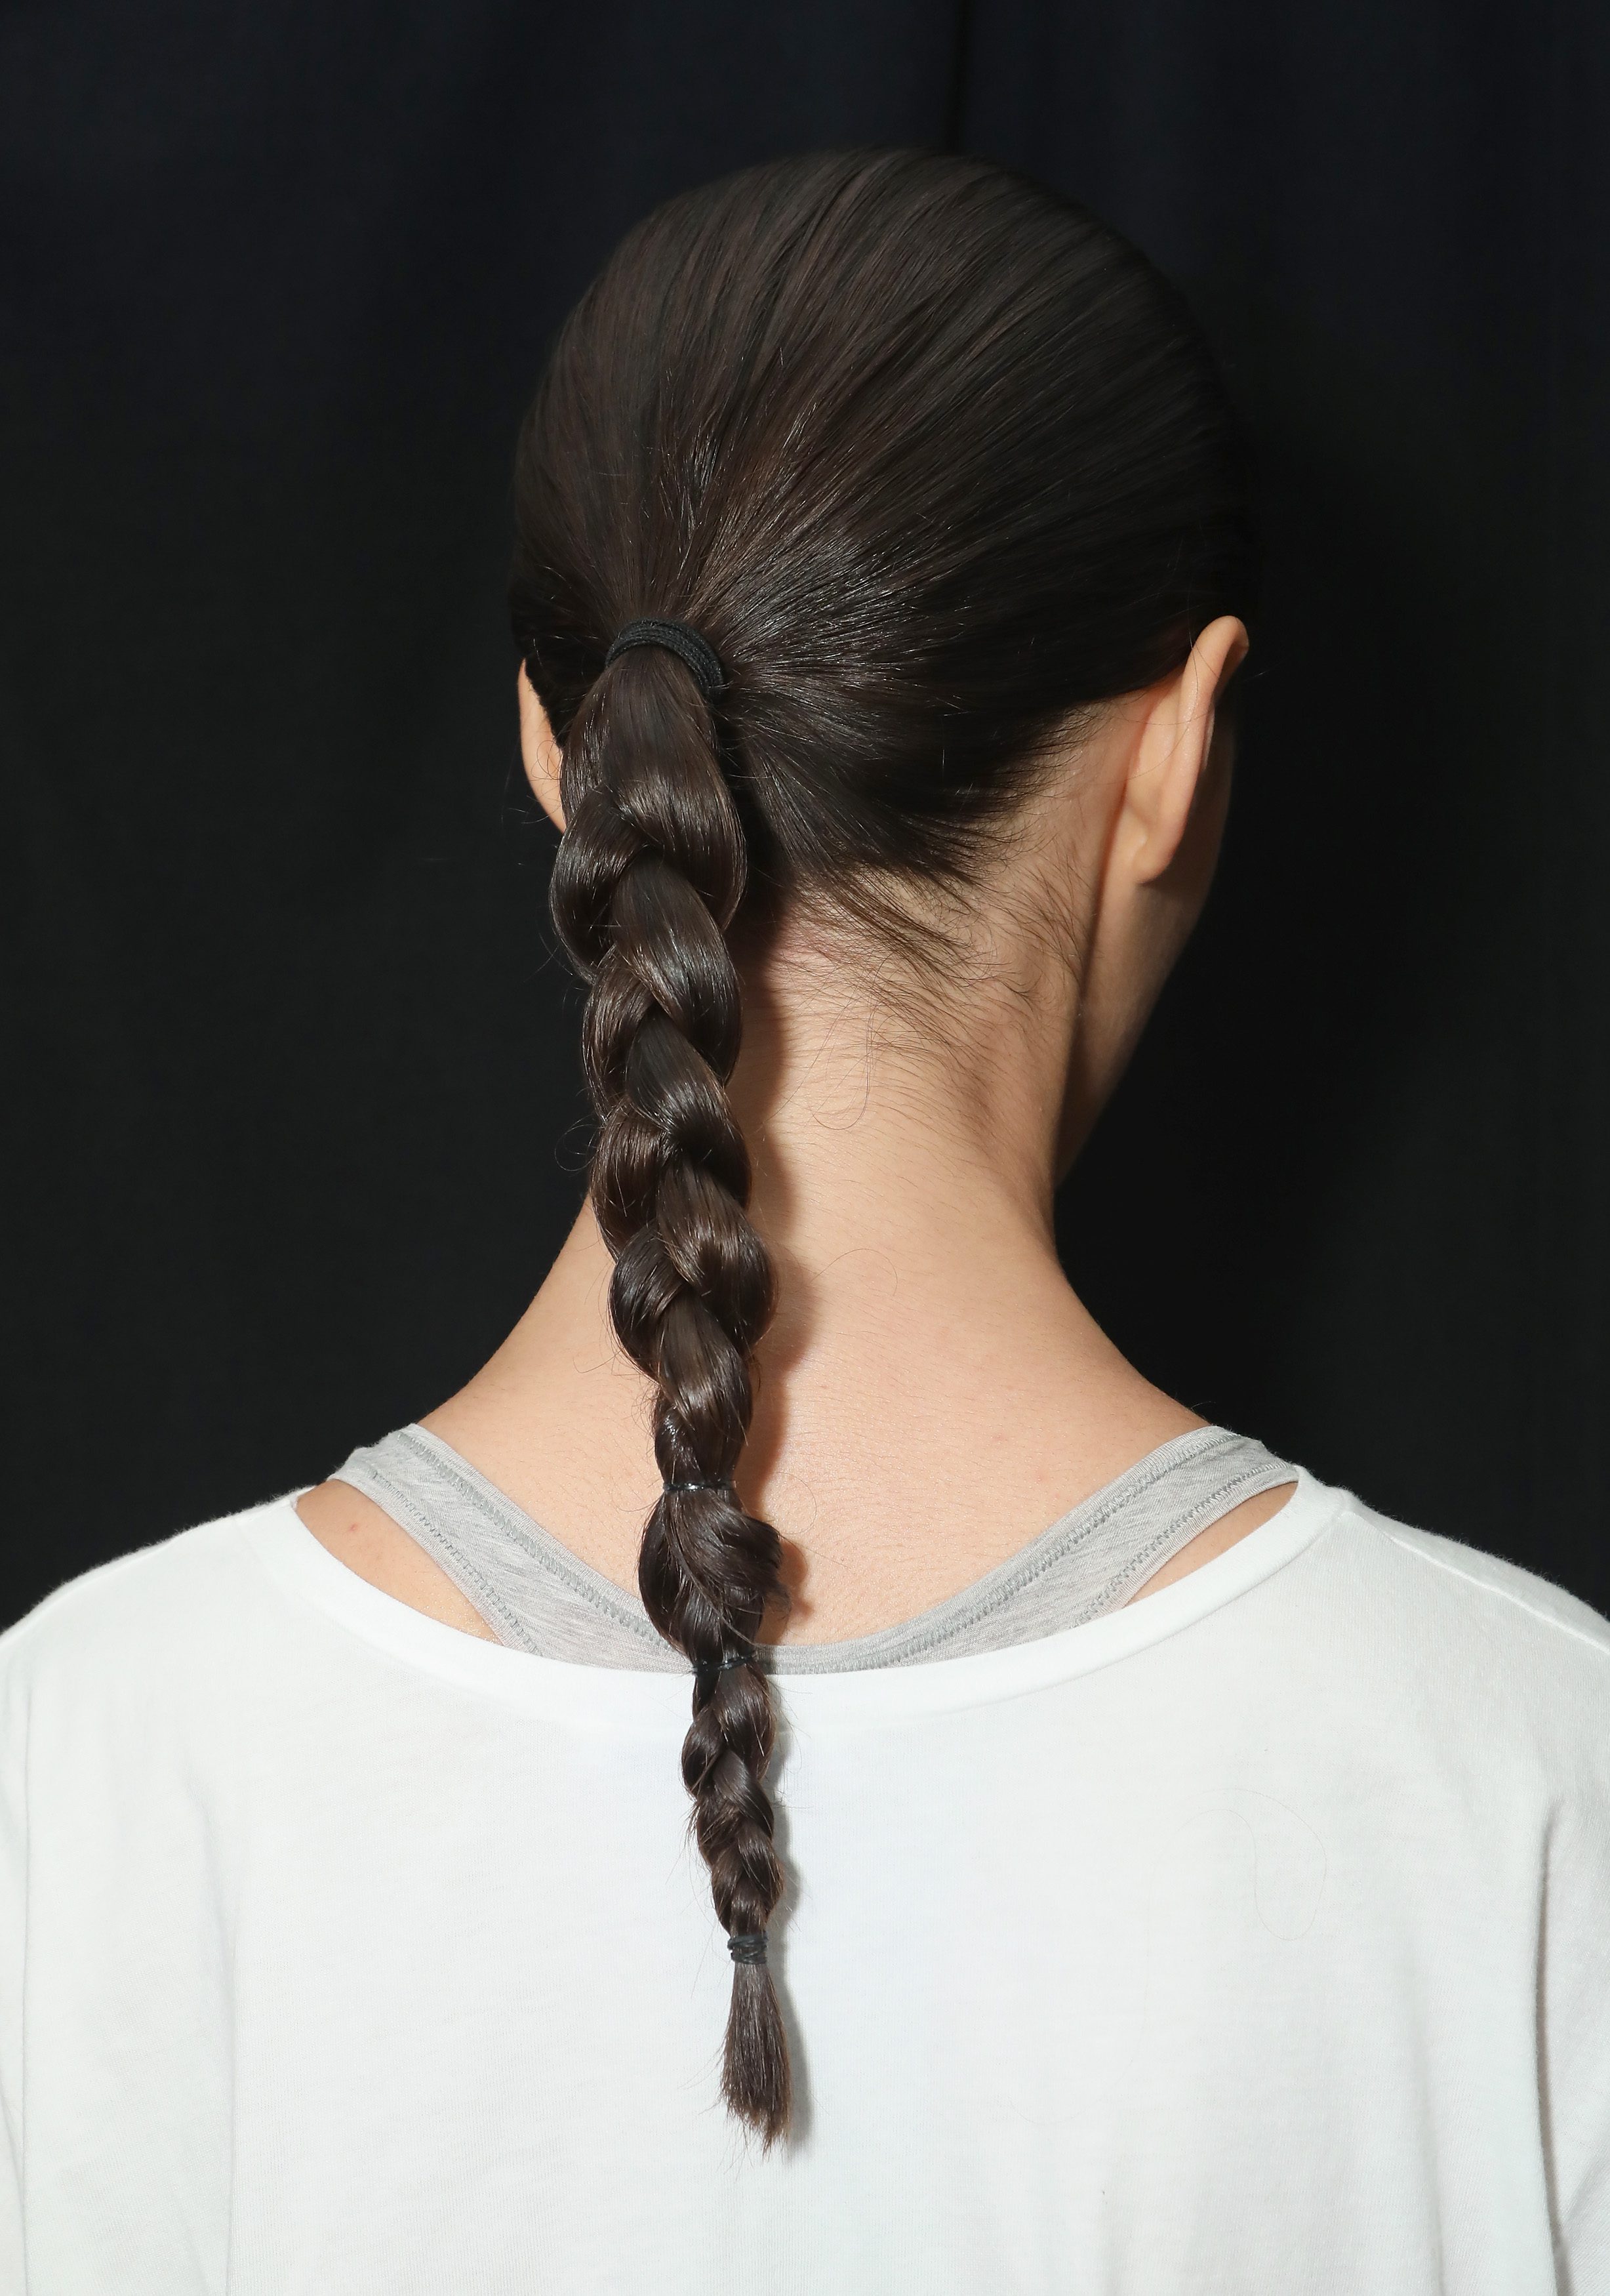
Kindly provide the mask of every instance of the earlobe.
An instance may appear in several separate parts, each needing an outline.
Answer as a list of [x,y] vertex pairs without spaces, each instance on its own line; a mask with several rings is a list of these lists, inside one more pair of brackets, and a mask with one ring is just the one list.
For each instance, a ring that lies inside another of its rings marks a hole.
[[561,754],[545,709],[530,682],[523,661],[518,673],[517,686],[522,758],[527,777],[538,803],[557,829],[563,832],[566,825],[560,798]]

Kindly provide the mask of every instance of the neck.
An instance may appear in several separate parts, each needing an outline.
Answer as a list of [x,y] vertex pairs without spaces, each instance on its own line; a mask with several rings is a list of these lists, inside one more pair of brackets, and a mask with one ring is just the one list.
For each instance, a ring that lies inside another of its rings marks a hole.
[[[1054,1159],[1075,1018],[1073,986],[1044,964],[1034,979],[1021,964],[997,975],[994,992],[936,995],[928,975],[913,976],[892,958],[833,956],[799,929],[745,967],[745,1045],[730,1091],[753,1159],[752,1217],[777,1261],[781,1288],[772,1349],[827,1339],[832,1317],[821,1312],[838,1291],[865,1289],[860,1259],[878,1263],[878,1279],[979,1301],[993,1292],[1016,1292],[1031,1269],[1065,1292],[1053,1243]],[[956,959],[953,971],[981,971],[977,955]]]
[[[778,1274],[779,1311],[756,1355],[756,1413],[739,1476],[746,1504],[783,1532],[797,1630],[812,1637],[848,1630],[870,1611],[903,1616],[971,1579],[1157,1443],[1200,1422],[1132,1371],[1084,1310],[1058,1266],[1051,1223],[1057,1144],[1077,1017],[1075,987],[1046,953],[976,951],[956,962],[969,977],[941,1007],[928,976],[917,986],[888,963],[831,958],[802,930],[745,961],[745,1045],[730,1088],[754,1161],[751,1213]],[[647,1384],[616,1347],[608,1322],[609,1252],[585,1209],[532,1308],[484,1373],[428,1422],[596,1566],[632,1586],[642,1521],[658,1485],[650,1442]],[[879,1570],[898,1574],[898,1602],[874,1585]]]

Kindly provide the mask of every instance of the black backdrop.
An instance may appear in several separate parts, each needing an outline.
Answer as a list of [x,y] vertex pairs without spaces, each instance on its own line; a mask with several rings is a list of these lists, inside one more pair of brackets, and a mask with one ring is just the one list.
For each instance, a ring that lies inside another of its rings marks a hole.
[[350,1445],[431,1406],[486,1356],[530,1295],[578,1200],[582,1139],[568,996],[544,925],[549,840],[514,772],[513,666],[501,613],[511,444],[550,331],[622,228],[662,194],[758,156],[840,141],[945,141],[1017,162],[1091,201],[1182,281],[1213,330],[1260,442],[1272,553],[1235,819],[1214,903],[1137,1067],[1066,1196],[1063,1240],[1084,1295],[1148,1374],[1395,1513],[1508,1554],[1610,1607],[1601,1418],[1609,1298],[1606,712],[1607,37],[1603,11],[1392,0],[804,0],[143,2],[138,8],[53,0],[0,18],[4,175],[4,688],[8,1292],[7,1612],[102,1557],[327,1471]]

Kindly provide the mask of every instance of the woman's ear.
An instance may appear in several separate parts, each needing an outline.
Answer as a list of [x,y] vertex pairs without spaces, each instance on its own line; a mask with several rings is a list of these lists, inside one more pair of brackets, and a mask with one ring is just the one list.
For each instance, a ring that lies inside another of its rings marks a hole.
[[1109,734],[1115,769],[1104,768],[1107,824],[1099,866],[1080,875],[1089,912],[1084,920],[1080,1002],[1059,1142],[1059,1173],[1066,1171],[1123,1072],[1159,992],[1197,921],[1211,883],[1230,793],[1228,728],[1215,742],[1216,705],[1248,648],[1246,629],[1234,617],[1221,617],[1205,629],[1179,675],[1113,709]]
[[1181,854],[1199,798],[1218,795],[1214,739],[1217,703],[1249,648],[1245,627],[1235,617],[1219,617],[1200,634],[1181,674],[1157,689],[1138,732],[1125,791],[1119,839],[1136,883],[1156,883],[1165,876]]
[[545,709],[531,685],[523,662],[519,670],[517,685],[522,758],[527,780],[544,813],[562,834],[566,825],[560,799],[561,755]]

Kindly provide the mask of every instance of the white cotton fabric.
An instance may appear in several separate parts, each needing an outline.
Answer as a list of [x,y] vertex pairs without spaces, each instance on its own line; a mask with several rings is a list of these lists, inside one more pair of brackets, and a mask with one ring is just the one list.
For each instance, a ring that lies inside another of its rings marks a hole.
[[112,1564],[67,1587],[0,1642],[0,2288],[58,2296],[532,2296],[532,2292],[820,2296],[1604,2296],[1610,2288],[1610,1626],[1558,1589],[1465,1547],[1394,1524],[1304,1474],[1287,1507],[1218,1560],[1134,1606],[1023,1646],[916,1667],[780,1679],[786,1738],[776,1776],[796,1895],[773,1950],[796,2032],[803,2103],[796,2142],[764,2159],[744,2146],[715,2100],[730,1967],[686,1829],[676,1759],[689,1710],[685,1679],[549,1660],[473,1639],[405,1609],[343,1569],[282,1500]]

